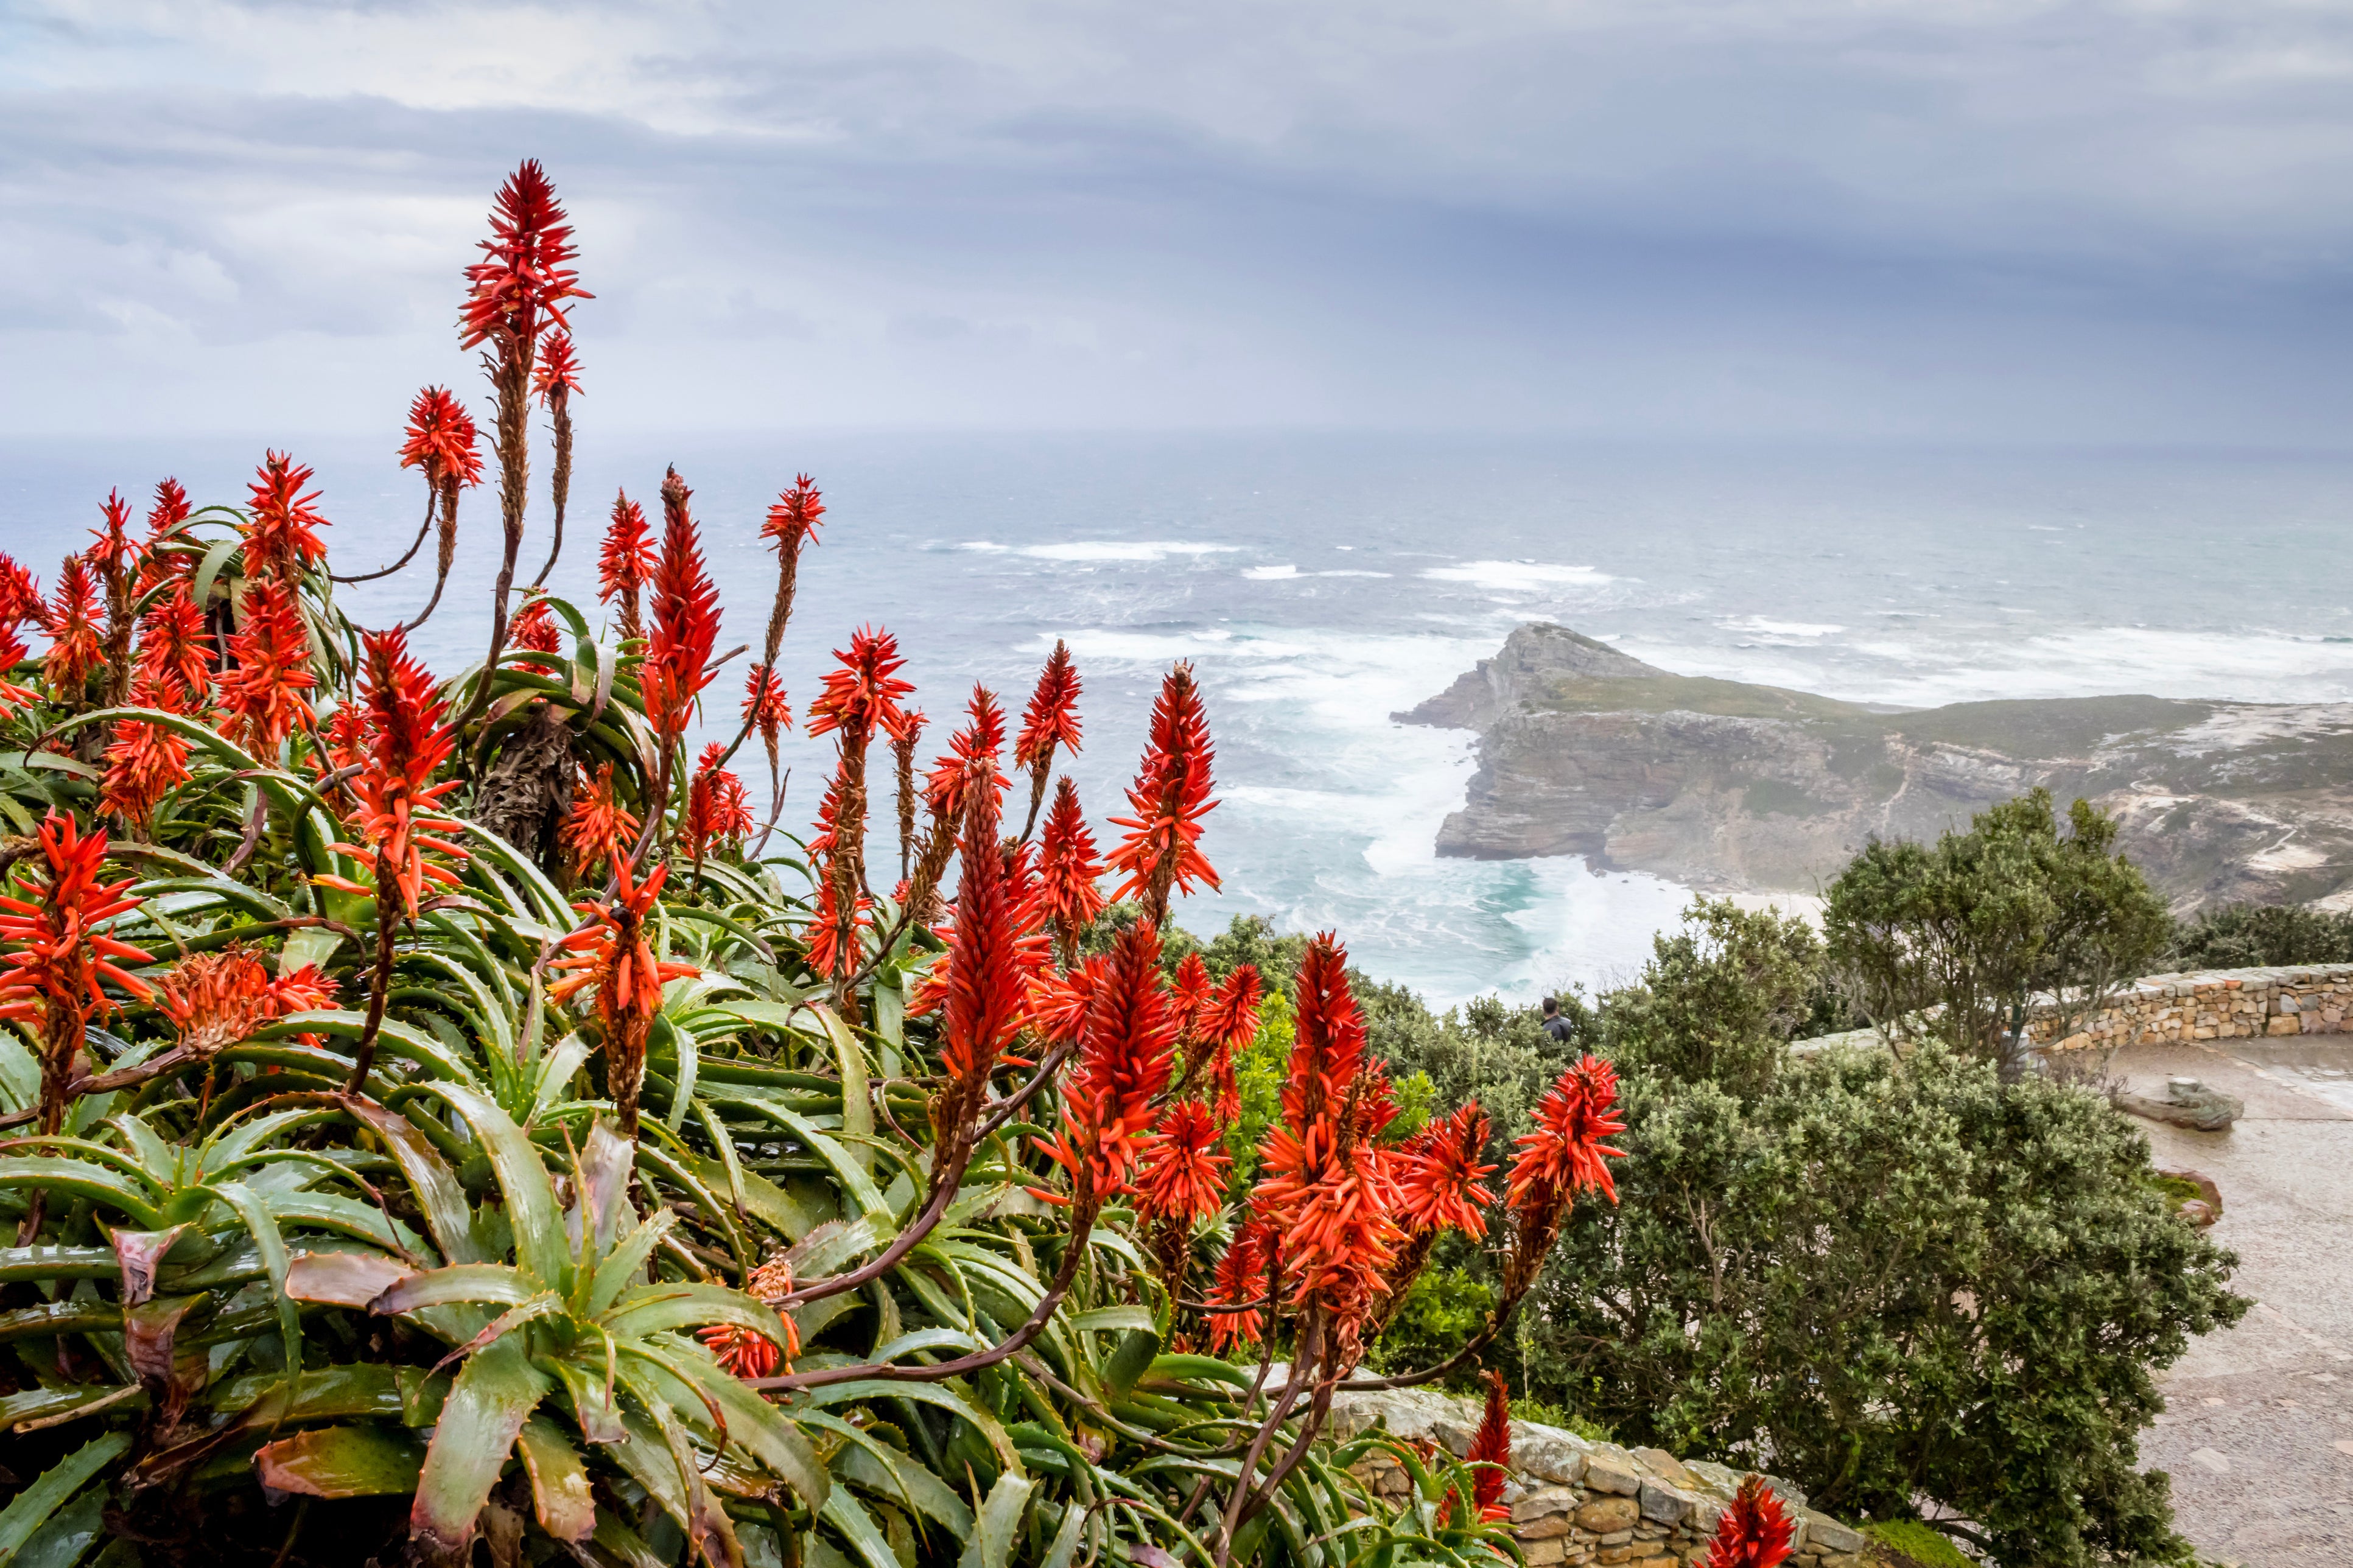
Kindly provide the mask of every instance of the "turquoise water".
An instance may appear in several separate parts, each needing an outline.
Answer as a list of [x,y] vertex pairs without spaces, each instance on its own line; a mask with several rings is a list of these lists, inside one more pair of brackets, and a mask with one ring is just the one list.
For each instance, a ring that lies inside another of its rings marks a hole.
[[[1669,882],[1561,861],[1441,862],[1430,842],[1471,773],[1470,735],[1398,726],[1388,716],[1441,689],[1526,618],[1558,620],[1677,672],[1728,676],[1891,704],[2120,691],[2295,700],[2353,700],[2353,620],[2339,563],[2353,535],[2353,460],[2339,456],[1700,449],[1386,436],[777,437],[663,444],[604,437],[584,419],[573,537],[554,585],[585,597],[602,517],[618,483],[652,508],[665,461],[691,483],[729,615],[723,647],[759,635],[774,578],[755,531],[772,494],[805,468],[828,492],[828,524],[807,561],[783,668],[797,711],[851,628],[871,620],[899,635],[939,741],[975,680],[1018,703],[1057,636],[1069,638],[1086,680],[1086,747],[1073,771],[1096,820],[1119,810],[1157,677],[1177,657],[1197,662],[1217,733],[1221,800],[1205,841],[1225,889],[1190,900],[1180,918],[1199,930],[1250,911],[1293,929],[1337,928],[1365,967],[1447,1002],[1493,988],[1524,997],[1573,979],[1593,986],[1630,973],[1688,895]],[[202,499],[238,499],[262,443],[0,446],[0,542],[46,580],[91,524],[110,484],[141,493],[169,471]],[[381,443],[296,443],[319,471],[339,565],[352,571],[396,555],[417,526],[422,491]],[[458,578],[422,644],[444,671],[479,656],[496,536],[494,496],[470,494]],[[364,622],[412,612],[430,585],[410,574],[352,594]],[[795,741],[792,821],[812,807],[827,763],[822,747]],[[543,497],[525,564],[545,551]]]

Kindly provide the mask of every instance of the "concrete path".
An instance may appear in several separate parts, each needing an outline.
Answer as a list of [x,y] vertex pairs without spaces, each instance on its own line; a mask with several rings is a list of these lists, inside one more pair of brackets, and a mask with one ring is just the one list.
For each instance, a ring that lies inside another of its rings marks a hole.
[[2111,1070],[2138,1092],[2161,1095],[2167,1076],[2188,1075],[2245,1101],[2245,1114],[2229,1132],[2207,1133],[2143,1121],[2160,1168],[2201,1170],[2218,1184],[2225,1205],[2214,1237],[2242,1258],[2234,1287],[2258,1302],[2238,1326],[2199,1340],[2162,1380],[2168,1408],[2141,1443],[2145,1463],[2170,1473],[2179,1527],[2209,1558],[2250,1568],[2353,1565],[2353,1036],[2134,1047],[2119,1054]]

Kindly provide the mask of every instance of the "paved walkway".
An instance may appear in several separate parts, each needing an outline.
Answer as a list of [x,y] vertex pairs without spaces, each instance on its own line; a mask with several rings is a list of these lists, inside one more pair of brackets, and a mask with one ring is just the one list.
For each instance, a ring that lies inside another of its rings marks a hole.
[[2199,1340],[2162,1380],[2169,1408],[2141,1443],[2145,1462],[2170,1473],[2179,1526],[2207,1557],[2252,1568],[2353,1565],[2353,1037],[2135,1047],[2119,1054],[2113,1070],[2141,1093],[2161,1093],[2168,1075],[2189,1075],[2245,1101],[2245,1113],[2231,1131],[2211,1134],[2144,1121],[2158,1166],[2200,1169],[2218,1183],[2226,1210],[2213,1235],[2242,1258],[2234,1287],[2258,1302],[2238,1326]]

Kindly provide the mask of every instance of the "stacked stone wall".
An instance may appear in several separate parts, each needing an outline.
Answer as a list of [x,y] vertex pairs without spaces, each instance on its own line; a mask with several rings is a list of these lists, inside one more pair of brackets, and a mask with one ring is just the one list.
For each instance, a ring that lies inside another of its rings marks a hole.
[[[1560,1428],[1517,1421],[1512,1424],[1512,1475],[1504,1492],[1514,1531],[1531,1568],[1689,1568],[1704,1563],[1719,1520],[1745,1473],[1704,1461],[1682,1461],[1661,1450],[1589,1441]],[[1344,1438],[1378,1426],[1403,1440],[1435,1442],[1459,1457],[1466,1454],[1480,1415],[1479,1402],[1414,1390],[1339,1394],[1335,1400],[1331,1431]],[[1810,1510],[1801,1490],[1767,1476],[1795,1521],[1791,1563],[1799,1568],[1862,1568],[1865,1538],[1845,1523]],[[1407,1471],[1393,1458],[1377,1455],[1360,1465],[1357,1472],[1379,1495],[1401,1501],[1411,1487]]]
[[[2054,1037],[2062,1025],[2057,1009],[2046,1001],[2031,1009],[2026,1032],[2037,1045],[2056,1049],[2106,1049],[2133,1045],[2348,1032],[2348,1016],[2353,1013],[2353,963],[2184,972],[2144,977],[2063,1037]],[[1796,1043],[1801,1054],[1844,1043],[1876,1043],[1881,1037],[1868,1028]]]

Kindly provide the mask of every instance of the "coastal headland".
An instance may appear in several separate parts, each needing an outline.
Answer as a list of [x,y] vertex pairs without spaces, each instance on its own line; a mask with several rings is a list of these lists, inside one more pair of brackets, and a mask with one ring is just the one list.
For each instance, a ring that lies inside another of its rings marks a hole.
[[1397,720],[1478,731],[1478,771],[1437,837],[1440,855],[1485,859],[1581,855],[1598,869],[1643,870],[1711,892],[1814,892],[1873,836],[1931,837],[1988,806],[2040,784],[2064,802],[2084,796],[2119,816],[2122,844],[2180,913],[2230,900],[2353,903],[2353,703],[2267,704],[2128,695],[1972,702],[1895,711],[1771,686],[1673,674],[1562,626],[1533,622],[1513,630],[1499,652]]

